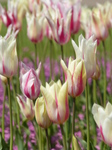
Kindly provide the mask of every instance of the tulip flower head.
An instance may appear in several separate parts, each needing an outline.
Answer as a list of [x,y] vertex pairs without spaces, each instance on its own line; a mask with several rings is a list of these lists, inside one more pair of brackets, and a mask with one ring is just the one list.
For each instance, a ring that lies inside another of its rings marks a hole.
[[96,70],[96,53],[97,45],[97,41],[94,41],[94,36],[92,36],[88,39],[85,39],[81,34],[79,37],[79,48],[76,44],[75,41],[72,40],[72,44],[74,48],[76,54],[76,58],[79,59],[83,59],[85,64],[87,79],[92,77],[94,73]]
[[23,96],[18,95],[17,98],[18,103],[20,107],[22,113],[28,120],[32,120],[34,117],[35,113],[34,108],[33,101],[28,98],[26,98],[26,102],[22,97]]
[[71,17],[71,24],[70,22],[71,29],[71,33],[75,34],[76,33],[79,31],[80,27],[80,23],[81,11],[81,6],[80,1],[75,4],[73,4],[71,8],[72,8],[71,13],[72,14]]
[[108,34],[108,29],[106,23],[106,21],[104,17],[104,13],[103,15],[100,10],[97,8],[93,8],[92,13],[92,26],[93,34],[94,34],[96,39],[101,40],[103,40],[107,38]]
[[86,83],[86,72],[85,65],[83,60],[79,59],[73,60],[71,57],[69,58],[68,69],[64,62],[65,61],[61,60],[61,65],[64,71],[65,77],[65,81],[68,81],[68,91],[69,95],[71,95],[73,97],[79,96],[84,90]]
[[25,64],[21,63],[20,76],[20,83],[21,89],[23,94],[30,99],[34,100],[39,96],[40,92],[40,87],[41,83],[39,79],[39,77],[41,66],[41,62],[39,65],[38,69],[36,71],[32,68],[27,67]]
[[57,4],[59,5],[55,5],[55,7],[48,7],[48,9],[46,17],[51,28],[53,35],[54,40],[59,44],[62,45],[68,42],[70,38],[71,33],[70,28],[70,27],[71,11],[66,12],[63,8],[62,6],[64,5],[61,4]]
[[18,60],[16,48],[16,39],[15,37],[16,35],[13,31],[9,36],[9,29],[5,37],[0,36],[0,74],[6,77],[11,77],[16,74],[18,66]]
[[50,119],[49,118],[49,117],[47,113],[45,102],[45,101],[44,97],[41,97],[37,98],[35,105],[35,114],[36,120],[40,127],[41,126],[43,128],[48,128],[51,124],[52,123]]
[[103,141],[107,144],[112,147],[112,105],[108,102],[105,109],[101,106],[100,105],[94,104],[92,108],[92,113],[94,117],[94,119],[100,130]]
[[27,12],[26,16],[27,24],[27,33],[28,37],[31,41],[35,43],[40,42],[43,38],[43,24],[42,26],[43,22],[42,24],[43,20],[43,17],[41,13],[40,12],[36,12],[38,11],[38,7],[36,7],[37,6],[35,3],[35,9],[34,10],[32,14],[31,14]]
[[43,97],[44,95],[46,106],[47,112],[49,117],[51,121],[58,124],[62,124],[67,120],[69,116],[69,112],[68,97],[68,83],[66,82],[62,85],[61,86],[61,82],[60,79],[57,83],[53,82],[49,83],[51,84],[46,83],[46,88],[42,86],[41,85],[41,90]]

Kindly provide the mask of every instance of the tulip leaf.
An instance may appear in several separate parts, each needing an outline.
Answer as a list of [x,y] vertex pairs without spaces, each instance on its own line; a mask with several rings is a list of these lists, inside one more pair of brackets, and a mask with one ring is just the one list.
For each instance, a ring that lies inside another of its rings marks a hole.
[[77,140],[75,136],[74,135],[72,141],[74,150],[81,150],[81,149]]
[[23,141],[24,141],[22,137],[18,131],[17,129],[16,132],[16,137],[15,141],[17,146],[19,147],[17,148],[21,150],[25,148],[24,147]]
[[9,141],[7,144],[2,137],[1,133],[0,135],[0,150],[9,150]]
[[87,142],[85,140],[81,139],[78,137],[77,138],[81,144],[84,149],[85,150],[87,150]]

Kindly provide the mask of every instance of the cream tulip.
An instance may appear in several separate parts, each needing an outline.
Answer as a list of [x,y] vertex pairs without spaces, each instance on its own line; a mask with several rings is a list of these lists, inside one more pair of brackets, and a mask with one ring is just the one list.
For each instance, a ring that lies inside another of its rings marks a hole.
[[26,98],[26,102],[22,97],[23,96],[18,95],[17,98],[18,103],[20,107],[22,113],[28,120],[32,120],[34,117],[35,113],[34,108],[33,101],[28,98]]
[[74,97],[78,96],[84,91],[86,83],[86,71],[84,61],[80,59],[75,59],[74,61],[71,57],[69,58],[68,69],[67,66],[65,64],[63,60],[61,60],[61,65],[64,71],[65,77],[65,81],[68,81],[68,92],[70,96]]
[[35,105],[35,116],[36,120],[40,127],[41,126],[43,128],[48,128],[51,124],[52,123],[50,119],[49,118],[48,114],[47,113],[45,102],[45,101],[44,97],[41,97],[37,98]]
[[16,74],[16,73],[18,66],[18,60],[16,48],[16,40],[15,36],[17,35],[13,32],[13,33],[9,35],[8,31],[5,37],[0,36],[0,74],[6,77],[11,77]]
[[76,54],[76,58],[79,59],[83,59],[85,64],[87,79],[92,77],[93,76],[95,71],[96,71],[96,53],[97,45],[97,41],[94,41],[94,36],[92,36],[88,39],[85,39],[81,34],[79,37],[79,48],[76,44],[75,41],[72,40],[72,44]]
[[96,104],[94,104],[92,108],[92,112],[94,119],[100,130],[103,141],[107,144],[112,147],[112,105],[108,102],[105,109],[101,106]]
[[42,86],[41,85],[41,90],[43,97],[44,95],[46,106],[47,112],[49,117],[51,121],[58,124],[62,124],[68,119],[69,115],[69,111],[68,96],[68,83],[66,82],[62,85],[61,86],[61,82],[60,79],[57,83],[53,82],[49,83],[51,84],[46,83],[46,88]]

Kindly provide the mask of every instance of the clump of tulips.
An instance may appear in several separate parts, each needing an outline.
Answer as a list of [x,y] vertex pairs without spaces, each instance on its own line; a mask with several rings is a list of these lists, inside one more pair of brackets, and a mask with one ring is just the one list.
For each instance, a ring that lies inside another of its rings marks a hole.
[[[112,122],[111,117],[112,108],[111,99],[107,93],[107,85],[112,81],[110,76],[108,81],[107,76],[107,46],[105,42],[110,32],[110,41],[111,39],[112,15],[112,5],[109,1],[102,5],[97,3],[97,7],[92,8],[81,6],[81,0],[56,1],[50,0],[8,0],[8,4],[7,11],[0,3],[0,25],[4,24],[7,28],[7,32],[5,36],[0,35],[0,78],[2,82],[3,90],[2,95],[3,99],[2,114],[0,117],[1,124],[0,131],[0,141],[2,149],[8,149],[12,150],[18,148],[18,150],[27,149],[52,150],[57,148],[67,150],[71,149],[74,150],[95,150],[98,146],[102,150],[110,150],[112,146],[111,135]],[[9,115],[10,139],[6,140],[6,134],[5,130],[6,126],[5,117],[6,105],[8,109],[6,114]],[[22,32],[26,29],[26,38],[32,46],[32,50],[29,49],[23,50],[24,36]],[[66,61],[65,48],[68,52],[71,46],[73,52],[69,54],[68,63]],[[56,69],[54,64],[55,52],[55,48],[58,56],[56,61],[58,65]],[[45,63],[45,59],[47,51],[49,51],[49,63]],[[97,140],[98,131],[100,132],[102,140]],[[55,144],[53,144],[53,137],[58,135],[60,137],[55,139]],[[97,56],[97,50],[101,49],[100,57]],[[33,141],[31,140],[33,131],[34,133]],[[30,64],[24,62],[25,58]],[[22,26],[26,21],[26,27]],[[109,52],[110,58],[111,60],[111,52]],[[77,135],[79,131],[81,136]],[[91,79],[92,85],[89,82]],[[79,36],[79,29],[81,33]],[[110,68],[110,75],[112,70]],[[103,62],[102,59],[102,55],[103,53]],[[109,102],[106,101],[110,98]],[[4,27],[0,30],[2,31]]]

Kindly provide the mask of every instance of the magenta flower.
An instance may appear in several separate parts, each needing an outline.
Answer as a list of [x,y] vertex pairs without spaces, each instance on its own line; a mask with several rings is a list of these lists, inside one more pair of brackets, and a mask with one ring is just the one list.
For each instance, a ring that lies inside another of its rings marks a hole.
[[21,63],[20,78],[20,83],[21,89],[24,95],[30,99],[34,100],[39,96],[40,92],[40,87],[41,83],[39,79],[39,77],[41,66],[41,62],[39,65],[37,70],[36,71],[32,68],[27,67],[24,63]]

